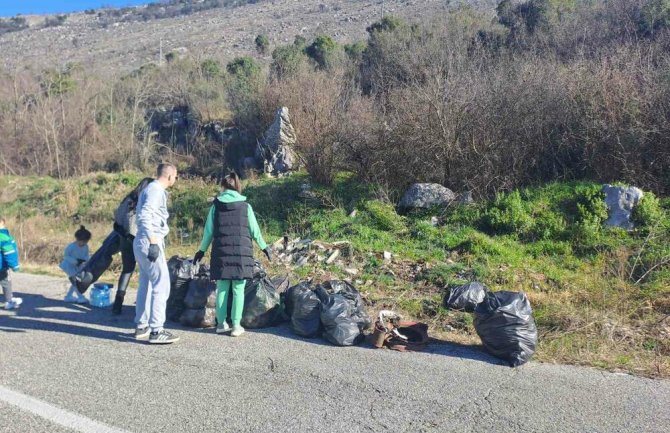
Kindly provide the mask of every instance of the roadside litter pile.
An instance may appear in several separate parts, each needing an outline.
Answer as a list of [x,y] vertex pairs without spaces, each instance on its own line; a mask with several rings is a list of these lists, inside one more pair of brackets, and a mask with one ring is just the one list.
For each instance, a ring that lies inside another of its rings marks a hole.
[[536,350],[538,335],[530,304],[525,294],[507,291],[491,292],[482,283],[473,282],[465,285],[453,288],[448,292],[445,298],[445,306],[450,309],[470,312],[474,312],[474,323],[475,329],[487,351],[499,358],[505,360],[511,367],[516,367],[528,362]]
[[[287,277],[270,279],[260,263],[256,261],[253,279],[246,282],[242,326],[251,329],[271,327],[287,321],[293,334],[307,338],[321,337],[336,346],[350,346],[359,344],[364,340],[367,331],[372,330],[372,346],[402,351],[419,351],[425,349],[429,341],[427,324],[405,321],[393,311],[382,310],[374,324],[367,313],[363,299],[357,289],[347,281],[333,280],[318,284],[307,281],[291,286]],[[492,292],[481,283],[473,282],[468,284],[450,289],[445,298],[445,306],[450,309],[474,313],[474,326],[484,346],[490,353],[515,367],[526,363],[534,354],[537,343],[537,331],[530,304],[525,294],[512,292]],[[168,262],[171,285],[171,292],[167,305],[167,318],[188,327],[207,328],[216,326],[216,283],[210,280],[209,267],[205,264],[194,265],[191,259],[174,256]],[[279,256],[287,262],[310,260],[329,255],[336,257],[346,249],[345,243],[328,245],[308,240],[284,241]]]

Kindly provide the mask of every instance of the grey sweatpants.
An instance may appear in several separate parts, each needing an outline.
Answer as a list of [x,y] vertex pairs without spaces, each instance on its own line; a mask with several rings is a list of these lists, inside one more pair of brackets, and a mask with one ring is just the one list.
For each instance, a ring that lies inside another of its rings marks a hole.
[[9,268],[4,270],[0,271],[0,285],[2,288],[5,300],[5,303],[11,302],[13,298],[11,276],[9,272]]
[[150,262],[147,257],[150,243],[148,239],[143,237],[137,237],[134,241],[133,246],[134,254],[139,266],[139,285],[136,303],[136,313],[135,322],[137,327],[141,328],[149,326],[153,332],[162,330],[165,321],[166,313],[166,306],[170,291],[170,282],[169,273],[165,256],[164,246],[161,246],[160,255],[154,263]]

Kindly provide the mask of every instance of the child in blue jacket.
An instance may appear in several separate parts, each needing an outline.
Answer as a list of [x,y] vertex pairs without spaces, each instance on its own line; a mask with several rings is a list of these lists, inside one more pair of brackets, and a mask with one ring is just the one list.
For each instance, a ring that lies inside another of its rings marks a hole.
[[10,271],[19,272],[19,259],[18,250],[14,238],[10,235],[9,231],[5,226],[6,220],[0,215],[0,281],[5,299],[5,304],[4,308],[7,310],[16,309],[21,305],[22,299],[18,297],[14,297],[12,291],[12,285]]
[[[72,281],[73,277],[78,273],[84,263],[89,260],[90,256],[89,252],[88,243],[91,238],[91,233],[83,225],[74,233],[75,241],[71,243],[65,248],[63,261],[61,262],[60,267]],[[65,302],[84,304],[88,302],[86,298],[79,292],[75,284],[73,283],[64,299]]]

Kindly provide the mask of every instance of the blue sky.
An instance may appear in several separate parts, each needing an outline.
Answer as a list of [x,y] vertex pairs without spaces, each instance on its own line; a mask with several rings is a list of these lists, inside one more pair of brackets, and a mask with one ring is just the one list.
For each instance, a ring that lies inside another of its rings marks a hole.
[[13,16],[19,14],[48,14],[80,11],[91,8],[98,8],[104,5],[119,7],[143,4],[157,0],[60,0],[0,0],[0,16]]

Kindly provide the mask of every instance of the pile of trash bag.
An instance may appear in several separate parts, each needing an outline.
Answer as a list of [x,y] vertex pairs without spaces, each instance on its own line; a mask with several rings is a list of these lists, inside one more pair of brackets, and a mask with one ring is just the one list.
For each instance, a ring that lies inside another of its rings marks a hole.
[[[178,256],[174,256],[167,262],[170,275],[171,291],[167,304],[166,315],[169,320],[180,322],[184,326],[200,328],[207,328],[216,326],[216,282],[210,279],[210,269],[204,262],[194,266],[192,259]],[[245,284],[245,302],[241,324],[246,328],[261,328],[277,325],[286,319],[280,297],[280,293],[288,288],[289,282],[287,278],[277,278],[271,281],[259,262],[255,262],[254,277]],[[232,305],[232,296],[229,296],[229,311]]]
[[454,310],[460,310],[473,313],[478,304],[482,302],[489,291],[488,288],[481,283],[477,282],[473,282],[456,287],[450,289],[445,298],[445,307]]
[[304,282],[290,288],[287,292],[285,298],[285,307],[287,314],[290,318],[290,328],[297,335],[310,338],[320,335],[327,341],[339,346],[348,346],[359,344],[364,338],[364,331],[371,327],[372,321],[365,311],[365,307],[360,293],[350,284],[344,281],[332,280],[312,288],[311,284]]
[[536,349],[538,334],[530,303],[524,293],[520,293],[505,291],[486,293],[483,301],[475,308],[474,328],[481,339],[484,346],[491,354],[508,362],[510,366],[517,367],[529,361]]

